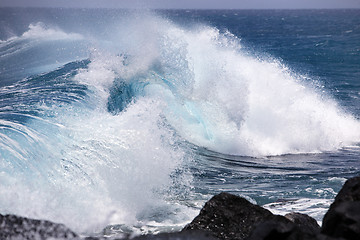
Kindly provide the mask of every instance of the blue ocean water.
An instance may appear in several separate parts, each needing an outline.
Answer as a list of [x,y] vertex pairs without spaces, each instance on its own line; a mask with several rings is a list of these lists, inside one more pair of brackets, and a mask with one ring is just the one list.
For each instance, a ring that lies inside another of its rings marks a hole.
[[17,214],[60,222],[83,234],[117,235],[179,230],[196,216],[204,203],[214,194],[225,191],[242,196],[279,214],[295,211],[306,213],[321,221],[326,210],[345,180],[360,174],[360,17],[360,10],[174,10],[149,11],[96,9],[41,9],[5,8],[0,11],[0,212]]

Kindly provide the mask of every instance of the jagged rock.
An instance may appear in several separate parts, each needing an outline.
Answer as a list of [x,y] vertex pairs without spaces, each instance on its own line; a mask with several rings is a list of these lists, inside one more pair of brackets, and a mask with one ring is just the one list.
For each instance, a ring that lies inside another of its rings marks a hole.
[[13,215],[4,215],[6,216],[0,214],[0,240],[32,240],[61,239],[78,239],[78,235],[73,232],[62,224],[58,224],[47,221],[41,220],[37,220],[20,217]]
[[322,230],[322,234],[337,238],[352,239],[356,240],[360,239],[360,177],[348,179],[336,197],[334,203],[330,207],[323,220]]
[[254,229],[256,224],[269,220],[273,220],[277,222],[292,223],[284,217],[274,215],[269,211],[257,205],[251,203],[245,199],[228,193],[220,193],[208,201],[202,209],[199,215],[189,224],[182,231],[193,230],[204,230],[210,232],[215,236],[221,239],[246,239]]
[[316,220],[308,215],[295,212],[293,212],[285,215],[285,219],[286,218],[300,227],[303,231],[312,233],[316,233],[320,232],[320,227]]

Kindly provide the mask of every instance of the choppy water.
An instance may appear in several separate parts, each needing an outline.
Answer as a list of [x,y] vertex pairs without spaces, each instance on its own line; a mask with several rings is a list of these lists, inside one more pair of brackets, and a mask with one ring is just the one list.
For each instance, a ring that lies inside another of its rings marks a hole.
[[109,235],[124,232],[140,233],[177,230],[196,216],[204,202],[219,191],[227,191],[241,196],[281,214],[294,210],[310,214],[320,222],[328,206],[346,179],[359,174],[360,138],[360,27],[359,10],[255,11],[147,11],[44,9],[0,9],[0,212],[9,213],[61,222],[84,234],[96,233],[107,226],[105,233]]

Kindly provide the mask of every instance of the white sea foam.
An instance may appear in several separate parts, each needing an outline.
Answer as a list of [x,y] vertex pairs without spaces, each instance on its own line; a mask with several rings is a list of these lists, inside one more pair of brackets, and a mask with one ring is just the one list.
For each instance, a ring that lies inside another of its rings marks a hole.
[[[234,154],[258,156],[265,155],[275,155],[288,153],[317,152],[336,149],[360,140],[360,126],[358,120],[342,111],[341,107],[329,97],[320,93],[309,83],[304,82],[300,77],[293,74],[284,65],[272,60],[261,60],[247,56],[240,51],[235,51],[232,46],[219,46],[218,41],[222,36],[216,32],[206,29],[196,33],[191,33],[186,35],[188,43],[188,59],[194,72],[193,96],[190,100],[195,107],[197,114],[189,113],[199,120],[198,131],[192,132],[180,131],[185,137],[198,144],[222,152]],[[178,124],[183,128],[187,128],[186,124]]]
[[284,215],[293,212],[297,212],[308,215],[312,217],[317,220],[318,224],[321,226],[323,218],[333,200],[329,199],[320,199],[300,198],[302,199],[297,199],[278,202],[267,204],[263,206],[265,208],[269,210],[274,214],[280,215]]

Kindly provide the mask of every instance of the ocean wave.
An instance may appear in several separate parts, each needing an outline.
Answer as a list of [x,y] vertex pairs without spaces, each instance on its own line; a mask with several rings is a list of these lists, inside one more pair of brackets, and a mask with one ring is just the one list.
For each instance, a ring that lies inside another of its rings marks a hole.
[[[0,211],[61,222],[80,232],[98,230],[109,224],[124,224],[132,226],[157,225],[177,225],[193,218],[196,212],[187,199],[193,189],[193,177],[190,170],[194,155],[191,146],[206,148],[221,153],[245,156],[262,157],[273,155],[308,153],[334,150],[360,142],[360,123],[355,117],[343,110],[341,106],[304,76],[293,71],[275,59],[257,57],[243,50],[240,39],[230,33],[210,26],[198,25],[185,28],[172,23],[168,20],[147,13],[140,16],[131,16],[112,29],[111,39],[94,34],[90,43],[78,33],[68,33],[55,27],[50,28],[41,23],[29,25],[29,30],[20,36],[25,41],[13,48],[9,41],[0,43],[0,54],[11,74],[25,67],[25,78],[18,78],[0,89],[0,120],[1,132],[0,137],[1,157],[7,161],[1,161],[1,172]],[[47,71],[43,67],[50,62],[63,66],[55,70]],[[49,54],[48,49],[61,49],[61,55]],[[14,57],[12,63],[6,60],[12,53]],[[43,69],[38,71],[29,71],[33,67]],[[17,63],[24,58],[24,66]],[[32,49],[31,54],[23,49]],[[35,58],[43,61],[29,61]],[[59,64],[64,61],[70,64]]]
[[49,41],[58,40],[81,40],[84,38],[81,34],[75,33],[67,33],[57,27],[50,27],[45,24],[46,23],[40,22],[35,22],[37,23],[32,23],[28,25],[28,30],[24,32],[21,36],[13,36],[6,40],[2,40],[0,43],[2,43],[11,42],[16,40],[33,39],[45,40]]

